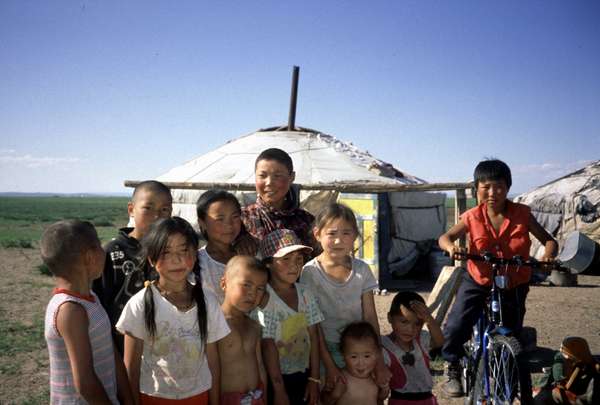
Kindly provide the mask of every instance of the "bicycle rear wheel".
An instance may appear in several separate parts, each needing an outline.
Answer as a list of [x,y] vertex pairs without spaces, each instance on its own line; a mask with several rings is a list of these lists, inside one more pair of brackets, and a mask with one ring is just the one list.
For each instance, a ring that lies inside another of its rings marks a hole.
[[516,338],[500,335],[491,335],[489,339],[487,365],[487,380],[489,388],[489,398],[485,382],[484,358],[480,359],[478,371],[473,389],[472,404],[484,403],[489,404],[528,404],[531,400],[531,382],[527,363],[522,359],[521,346]]

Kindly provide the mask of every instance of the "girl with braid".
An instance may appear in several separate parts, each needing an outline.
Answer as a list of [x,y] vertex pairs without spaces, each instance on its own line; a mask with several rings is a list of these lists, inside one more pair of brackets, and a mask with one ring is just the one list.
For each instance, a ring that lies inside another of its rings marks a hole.
[[220,382],[220,373],[217,341],[226,336],[230,331],[214,294],[202,290],[201,282],[196,282],[191,272],[195,265],[198,237],[190,224],[178,216],[157,221],[141,241],[145,260],[155,269],[159,277],[136,294],[128,301],[116,326],[117,330],[125,335],[124,361],[134,395],[139,394],[139,404],[203,404],[218,403]]

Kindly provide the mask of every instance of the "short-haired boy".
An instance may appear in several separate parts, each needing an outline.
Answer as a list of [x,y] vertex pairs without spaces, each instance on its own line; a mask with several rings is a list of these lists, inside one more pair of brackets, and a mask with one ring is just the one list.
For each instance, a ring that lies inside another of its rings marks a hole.
[[251,236],[261,241],[270,233],[278,229],[291,229],[303,243],[312,248],[311,257],[316,256],[321,250],[320,244],[315,240],[312,231],[314,216],[307,211],[301,208],[298,192],[293,185],[295,177],[292,158],[287,152],[278,148],[269,148],[261,152],[255,161],[255,183],[257,196],[256,203],[248,205],[242,208],[242,220],[245,228]]
[[105,256],[94,228],[90,223],[77,220],[70,220],[56,223],[47,228],[41,239],[41,257],[54,276],[55,286],[52,297],[46,309],[45,322],[45,337],[48,347],[50,363],[50,403],[55,404],[93,403],[104,404],[133,403],[125,369],[121,358],[114,350],[109,320],[105,311],[98,301],[97,297],[90,289],[91,282],[102,274]]
[[[480,162],[475,168],[474,179],[477,195],[478,205],[463,214],[459,222],[439,238],[439,246],[452,255],[460,249],[453,242],[465,234],[469,234],[469,252],[475,254],[487,252],[506,258],[517,256],[528,259],[531,244],[530,233],[546,247],[542,260],[553,260],[557,251],[557,243],[532,215],[528,206],[510,201],[506,198],[512,182],[510,169],[503,161],[493,159]],[[460,369],[459,360],[464,355],[463,344],[469,339],[473,326],[482,310],[489,295],[491,283],[491,268],[489,264],[469,260],[453,306],[444,329],[444,344],[442,348],[442,355],[447,362],[447,381],[441,386],[447,395],[455,397],[464,395],[460,381]],[[528,285],[531,275],[531,268],[510,266],[506,269],[509,280],[509,289],[503,291],[503,323],[518,336],[522,328],[525,311],[525,302],[529,289]]]
[[157,181],[150,180],[142,182],[135,187],[132,197],[127,206],[129,217],[134,221],[134,228],[129,227],[121,228],[117,236],[105,245],[106,259],[102,277],[94,281],[92,289],[98,296],[102,305],[108,314],[112,328],[114,340],[122,356],[124,338],[114,327],[127,301],[144,286],[144,281],[151,279],[150,270],[140,260],[141,247],[140,240],[147,232],[150,226],[158,219],[171,217],[172,208],[172,198],[169,189],[163,184]]
[[221,307],[231,332],[217,343],[220,357],[221,405],[265,405],[266,373],[262,359],[261,348],[261,328],[259,324],[247,316],[260,302],[266,289],[268,277],[268,269],[256,258],[249,256],[235,256],[227,263],[222,283],[222,288],[225,293],[224,301]]

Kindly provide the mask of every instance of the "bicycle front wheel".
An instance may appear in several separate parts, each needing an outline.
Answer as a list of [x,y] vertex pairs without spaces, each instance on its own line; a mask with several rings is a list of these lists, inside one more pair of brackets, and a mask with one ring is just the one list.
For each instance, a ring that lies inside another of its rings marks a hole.
[[503,404],[524,403],[530,403],[531,390],[529,370],[521,355],[521,346],[516,338],[500,335],[491,335],[489,339],[486,370],[483,357],[481,358],[474,387],[473,403]]

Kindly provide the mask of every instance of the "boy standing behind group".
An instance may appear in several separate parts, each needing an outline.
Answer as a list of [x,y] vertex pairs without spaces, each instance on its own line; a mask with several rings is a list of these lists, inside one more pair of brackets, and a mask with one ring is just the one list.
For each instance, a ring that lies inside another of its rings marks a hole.
[[225,295],[224,301],[221,307],[232,332],[218,342],[221,377],[221,405],[262,405],[266,404],[265,396],[266,374],[261,355],[261,329],[259,324],[246,315],[256,307],[263,297],[266,288],[268,277],[268,271],[264,264],[253,257],[247,256],[235,256],[226,265],[225,274],[221,282]]
[[156,220],[170,217],[172,210],[172,198],[169,189],[163,184],[157,181],[152,180],[142,182],[135,187],[132,198],[127,207],[129,217],[134,221],[134,228],[127,227],[119,229],[119,234],[104,246],[106,257],[104,269],[102,277],[94,281],[93,290],[99,298],[109,317],[112,329],[113,338],[121,355],[123,354],[123,336],[117,332],[114,327],[127,301],[144,286],[144,281],[151,278],[150,270],[140,260],[141,246],[139,242]]

